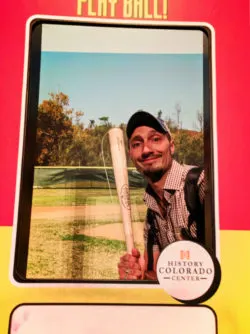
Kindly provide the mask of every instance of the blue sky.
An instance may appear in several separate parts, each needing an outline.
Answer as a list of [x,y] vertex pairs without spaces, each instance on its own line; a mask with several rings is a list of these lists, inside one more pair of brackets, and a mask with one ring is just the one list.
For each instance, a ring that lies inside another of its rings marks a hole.
[[177,119],[175,106],[178,102],[181,107],[180,119],[182,123],[182,128],[192,129],[196,118],[197,111],[203,107],[203,86],[202,63],[202,54],[140,54],[96,53],[58,52],[42,52],[39,102],[48,98],[48,93],[61,91],[69,96],[71,108],[85,112],[82,120],[86,127],[90,119],[94,119],[98,125],[98,117],[108,116],[111,123],[115,125],[126,123],[128,119],[136,110],[143,109],[155,114],[161,109],[163,113],[163,118]]

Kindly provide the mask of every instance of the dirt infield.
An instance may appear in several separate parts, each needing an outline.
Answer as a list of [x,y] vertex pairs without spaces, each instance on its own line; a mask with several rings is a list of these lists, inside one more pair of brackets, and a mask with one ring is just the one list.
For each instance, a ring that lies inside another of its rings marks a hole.
[[[78,231],[78,234],[83,234],[88,236],[97,237],[103,237],[103,238],[119,240],[124,241],[125,239],[122,224],[116,223],[112,224],[107,224],[94,227],[88,226],[85,228]],[[143,223],[134,223],[132,224],[134,239],[135,243],[140,244],[144,243],[143,242]]]
[[[78,234],[83,234],[88,236],[99,237],[118,240],[125,240],[122,223],[117,223],[117,221],[121,221],[120,207],[116,204],[110,204],[106,205],[101,205],[95,206],[91,205],[77,206],[67,206],[45,207],[33,207],[32,212],[33,225],[36,219],[47,221],[49,220],[52,224],[59,221],[63,222],[71,220],[84,220],[82,221],[90,220],[94,223],[89,225],[79,230],[78,229]],[[139,219],[139,211],[141,217],[144,217],[145,205],[137,205],[131,207],[133,219],[133,230],[135,242],[140,244],[143,242],[143,220],[145,219]],[[112,224],[96,225],[94,224],[95,221],[110,221]],[[137,222],[141,220],[142,222]]]
[[[71,218],[81,218],[95,220],[105,220],[105,221],[109,220],[113,221],[120,218],[120,208],[118,204],[107,204],[101,205],[96,206],[92,205],[74,206],[60,206],[44,207],[34,206],[32,209],[32,219],[60,219],[65,220]],[[146,209],[144,205],[135,205],[131,207],[132,215],[135,216],[140,212]]]

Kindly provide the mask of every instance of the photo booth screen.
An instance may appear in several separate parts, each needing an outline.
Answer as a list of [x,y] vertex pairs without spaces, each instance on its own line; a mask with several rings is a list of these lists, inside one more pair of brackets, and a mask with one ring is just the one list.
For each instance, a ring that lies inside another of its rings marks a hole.
[[[211,31],[206,26],[168,23],[161,25],[144,23],[139,25],[95,22],[37,19],[31,22],[27,39],[24,82],[23,107],[16,202],[16,225],[15,253],[13,263],[13,275],[16,282],[110,282],[131,283],[120,279],[117,264],[122,256],[127,252],[129,242],[143,254],[145,246],[144,235],[144,226],[147,209],[143,199],[147,182],[130,158],[126,128],[129,118],[139,110],[147,111],[168,125],[174,145],[173,159],[176,163],[200,167],[204,170],[206,185],[203,222],[195,226],[202,237],[202,243],[216,254],[217,250],[216,229],[217,225],[215,201],[216,193],[216,177],[214,133],[215,116],[213,105],[213,64]],[[112,155],[110,132],[114,128],[119,129],[123,153]],[[121,191],[118,181],[124,178],[126,185]],[[124,214],[131,222],[125,224]],[[115,162],[121,166],[115,171]],[[130,227],[130,235],[125,234]],[[140,280],[132,283],[144,283]],[[149,281],[151,285],[158,281]]]

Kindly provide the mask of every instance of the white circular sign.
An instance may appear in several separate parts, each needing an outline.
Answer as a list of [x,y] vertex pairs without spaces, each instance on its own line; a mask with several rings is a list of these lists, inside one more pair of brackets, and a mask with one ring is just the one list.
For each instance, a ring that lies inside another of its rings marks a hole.
[[206,249],[194,242],[184,240],[186,241],[179,241],[172,243],[165,248],[161,253],[157,263],[157,277],[160,284],[165,291],[174,298],[186,302],[196,300],[203,296],[210,288],[214,282],[215,274],[215,268],[213,259]]

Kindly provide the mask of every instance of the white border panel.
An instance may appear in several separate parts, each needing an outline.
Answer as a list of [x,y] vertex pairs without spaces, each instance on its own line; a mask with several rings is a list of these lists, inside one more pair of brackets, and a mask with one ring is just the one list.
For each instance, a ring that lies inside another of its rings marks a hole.
[[144,53],[149,54],[166,54],[168,53],[175,54],[189,53],[198,54],[203,54],[203,32],[198,30],[196,31],[190,31],[150,29],[139,30],[135,28],[115,28],[108,27],[72,26],[44,24],[42,30],[42,51],[72,52],[109,53],[135,53],[140,54]]

